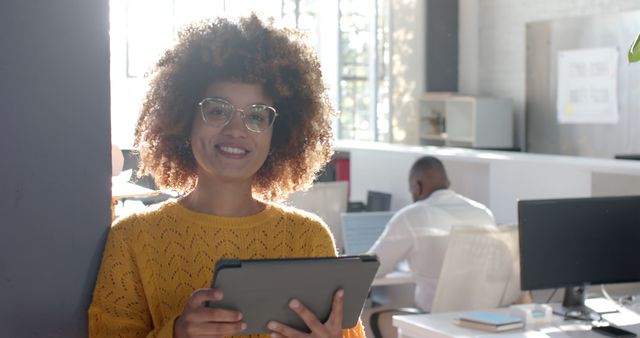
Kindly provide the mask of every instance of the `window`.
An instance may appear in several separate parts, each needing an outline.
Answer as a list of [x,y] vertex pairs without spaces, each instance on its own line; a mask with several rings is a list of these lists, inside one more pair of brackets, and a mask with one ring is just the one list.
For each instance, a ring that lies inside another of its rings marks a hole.
[[391,138],[390,128],[389,101],[390,86],[389,67],[389,0],[376,0],[373,7],[371,0],[340,0],[340,56],[339,60],[340,70],[340,90],[339,105],[341,113],[339,121],[338,138],[372,141],[384,141],[389,142]]
[[346,139],[388,141],[390,137],[389,117],[389,40],[388,9],[390,0],[376,0],[373,9],[370,0],[259,0],[236,1],[218,0],[111,0],[110,4],[112,129],[112,143],[124,148],[132,148],[135,123],[143,97],[147,89],[145,75],[163,51],[170,47],[180,28],[187,23],[207,17],[244,15],[253,11],[276,18],[278,25],[296,27],[305,32],[309,41],[316,49],[323,68],[323,74],[330,89],[330,95],[337,110],[342,112],[334,124],[336,137]]

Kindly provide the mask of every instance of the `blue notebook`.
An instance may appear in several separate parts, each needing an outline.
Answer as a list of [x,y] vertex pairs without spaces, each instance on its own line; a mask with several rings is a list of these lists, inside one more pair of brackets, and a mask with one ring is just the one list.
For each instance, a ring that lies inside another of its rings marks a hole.
[[457,322],[459,326],[493,332],[497,332],[518,329],[524,327],[524,322],[519,317],[503,315],[487,312],[473,312],[461,316]]
[[466,314],[459,319],[498,326],[516,323],[523,321],[519,317],[502,315],[497,314],[488,312],[476,312],[472,313]]

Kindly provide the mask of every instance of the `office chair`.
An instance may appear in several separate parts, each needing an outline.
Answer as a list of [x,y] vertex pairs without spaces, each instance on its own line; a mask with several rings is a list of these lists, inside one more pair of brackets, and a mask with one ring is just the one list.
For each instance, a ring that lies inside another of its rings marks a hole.
[[345,212],[347,208],[348,198],[348,181],[335,181],[333,182],[315,182],[309,190],[290,194],[286,202],[289,205],[317,214],[329,227],[334,237],[336,247],[342,252],[344,245],[342,234],[342,223],[340,214]]
[[[423,238],[424,247],[421,256],[422,258],[421,263],[432,268],[427,271],[430,275],[424,276],[432,279],[437,279],[440,273],[448,247],[449,241],[449,233],[443,230],[430,228],[424,230],[427,232],[422,235],[427,238]],[[419,314],[426,312],[421,309],[416,307],[403,307],[401,308],[389,308],[371,312],[369,319],[369,327],[374,338],[383,338],[382,326],[391,325],[390,315]],[[391,332],[387,332],[393,336],[387,338],[396,337]]]
[[432,313],[471,310],[502,307],[511,304],[517,300],[520,295],[519,270],[519,258],[517,228],[514,224],[506,226],[460,226],[452,228],[449,238],[449,242],[442,266],[431,310]]
[[382,310],[372,313],[369,319],[369,326],[371,331],[374,338],[392,338],[390,337],[385,337],[382,332],[381,323],[381,316],[389,314],[398,315],[402,315],[421,314],[426,313],[420,309],[411,307],[405,307],[407,308],[402,308],[388,309]]
[[[137,173],[139,166],[139,160],[140,162],[139,154],[133,150],[129,149],[122,149],[124,160],[122,171],[131,170],[132,172],[129,182],[152,190],[158,190],[158,188],[153,177],[150,175],[138,176]],[[139,200],[145,205],[150,205],[164,201],[172,197],[167,194],[161,193],[156,195],[144,197],[131,197],[126,199],[133,200]]]
[[153,178],[149,175],[139,177],[137,174],[140,159],[138,153],[132,150],[128,149],[123,149],[124,161],[123,170],[132,170],[132,174],[129,180],[130,182],[144,187],[150,189],[155,190],[159,189],[158,188]]
[[[431,313],[494,308],[505,306],[512,304],[520,297],[519,262],[517,226],[513,225],[506,226],[454,226],[446,237],[446,247],[442,261],[436,289],[431,309]],[[390,313],[399,314],[407,314],[424,313],[418,308],[401,308],[399,309],[386,309],[371,315],[369,324],[375,338],[382,338],[381,329],[381,315]],[[436,256],[430,263],[435,264]],[[445,245],[441,242],[435,245]],[[438,243],[436,238],[434,243]]]
[[118,146],[114,145],[111,145],[111,149],[112,169],[112,177],[117,176],[120,174],[123,169],[124,162],[124,158],[123,153]]

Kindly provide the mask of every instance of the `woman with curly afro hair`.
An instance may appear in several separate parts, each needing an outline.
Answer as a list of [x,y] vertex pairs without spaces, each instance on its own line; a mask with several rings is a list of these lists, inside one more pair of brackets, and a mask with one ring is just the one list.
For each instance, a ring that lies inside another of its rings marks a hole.
[[[224,290],[211,288],[213,266],[219,258],[255,259],[336,256],[333,238],[325,223],[314,214],[277,204],[290,193],[309,187],[319,171],[332,155],[330,118],[334,112],[327,98],[318,60],[296,31],[278,28],[252,15],[236,22],[220,19],[192,24],[182,32],[176,45],[162,56],[153,70],[150,84],[135,131],[135,143],[140,153],[142,174],[152,174],[160,187],[183,192],[180,198],[162,203],[152,209],[116,220],[108,235],[89,313],[90,337],[192,337],[242,335],[245,328],[241,312],[204,306],[223,298]],[[298,331],[281,323],[269,322],[267,337],[364,337],[362,325],[347,329],[341,328],[344,293],[341,289],[334,295],[331,316],[323,323],[299,301],[293,299],[290,306],[308,326],[309,332]]]

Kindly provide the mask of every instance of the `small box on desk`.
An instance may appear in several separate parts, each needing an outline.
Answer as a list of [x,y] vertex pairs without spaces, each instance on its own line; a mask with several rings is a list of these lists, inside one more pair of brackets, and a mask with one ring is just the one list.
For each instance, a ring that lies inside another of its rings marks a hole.
[[512,316],[519,317],[524,323],[529,324],[538,324],[547,323],[552,320],[552,309],[550,305],[544,304],[519,304],[510,306],[510,312]]

